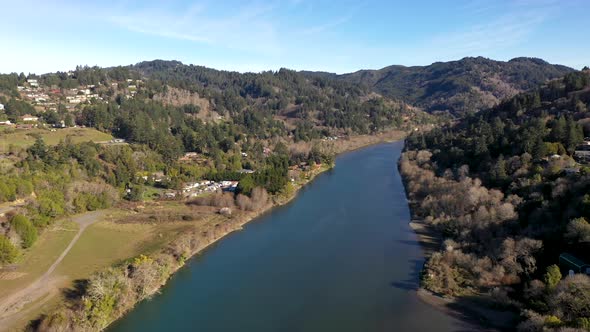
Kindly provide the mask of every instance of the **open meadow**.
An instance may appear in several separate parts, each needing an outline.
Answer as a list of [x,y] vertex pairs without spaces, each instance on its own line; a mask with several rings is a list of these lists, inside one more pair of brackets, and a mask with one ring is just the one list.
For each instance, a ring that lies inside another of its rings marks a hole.
[[[56,221],[31,248],[24,252],[16,263],[0,271],[0,308],[3,313],[9,313],[7,317],[0,319],[0,325],[22,328],[32,320],[45,313],[50,312],[62,302],[67,290],[75,289],[77,280],[87,279],[95,272],[126,261],[141,254],[149,255],[158,252],[172,241],[185,232],[207,232],[228,218],[217,213],[218,209],[205,206],[190,206],[177,202],[164,202],[135,207],[129,206],[77,215]],[[85,224],[79,237],[75,236]],[[13,308],[19,308],[18,312],[12,314]],[[67,249],[74,240],[72,247]],[[15,303],[8,303],[11,299]],[[56,269],[51,270],[54,264]],[[234,217],[240,217],[239,213]]]
[[77,143],[91,141],[96,142],[112,140],[112,135],[90,128],[73,127],[71,128],[55,129],[55,132],[48,129],[37,129],[39,128],[28,129],[0,128],[0,153],[5,153],[9,151],[10,145],[12,145],[18,148],[26,148],[34,143],[38,134],[43,138],[45,143],[49,145],[55,145],[64,140],[69,136],[72,140],[72,142]]

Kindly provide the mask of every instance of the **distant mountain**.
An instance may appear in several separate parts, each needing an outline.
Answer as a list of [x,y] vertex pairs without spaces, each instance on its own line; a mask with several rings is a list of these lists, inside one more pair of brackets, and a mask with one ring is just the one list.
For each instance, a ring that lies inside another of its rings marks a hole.
[[346,81],[351,83],[364,85],[375,92],[387,97],[399,99],[411,104],[421,107],[430,112],[447,111],[457,115],[473,112],[494,106],[503,100],[519,93],[536,87],[549,80],[561,77],[574,69],[560,65],[554,65],[540,59],[532,58],[516,58],[506,62],[493,60],[481,57],[468,57],[457,61],[445,62],[437,62],[427,66],[418,66],[408,67],[396,65],[377,70],[363,70],[348,74],[340,75],[322,72],[302,72],[309,77],[319,77]]

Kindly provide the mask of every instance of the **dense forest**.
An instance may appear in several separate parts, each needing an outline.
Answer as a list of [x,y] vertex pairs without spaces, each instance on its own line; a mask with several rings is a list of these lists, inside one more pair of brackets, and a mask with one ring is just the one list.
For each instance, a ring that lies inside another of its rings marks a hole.
[[448,111],[456,115],[475,112],[479,110],[494,106],[501,101],[518,93],[532,89],[550,79],[561,77],[573,69],[563,66],[550,64],[540,59],[530,58],[516,58],[506,62],[493,60],[481,57],[474,58],[468,57],[457,61],[439,62],[426,66],[418,66],[408,67],[396,65],[377,70],[363,70],[348,74],[341,75],[307,72],[309,77],[325,77],[361,85],[385,96],[402,100],[413,105],[421,107],[429,112]]
[[423,270],[423,286],[437,293],[451,295],[488,294],[501,306],[520,310],[524,319],[518,327],[523,331],[542,331],[564,327],[590,329],[590,278],[583,273],[567,277],[568,271],[559,261],[561,254],[568,253],[584,261],[589,261],[588,248],[590,241],[590,167],[574,152],[584,148],[584,137],[589,136],[590,72],[586,70],[568,74],[529,92],[519,94],[490,109],[430,132],[412,135],[400,162],[415,216],[441,233],[445,240],[442,249],[430,257]]

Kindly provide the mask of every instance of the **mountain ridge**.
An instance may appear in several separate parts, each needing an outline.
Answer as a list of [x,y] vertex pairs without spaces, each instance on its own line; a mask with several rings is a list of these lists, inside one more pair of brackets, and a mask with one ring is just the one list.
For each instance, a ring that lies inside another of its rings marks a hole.
[[443,62],[437,62],[424,66],[415,66],[393,65],[378,69],[365,69],[350,73],[340,75],[331,73],[303,71],[302,73],[308,77],[320,77],[346,81],[352,83],[363,85],[369,89],[386,97],[395,98],[422,108],[430,112],[445,111],[458,115],[474,112],[494,106],[503,100],[512,97],[518,93],[532,89],[549,80],[558,78],[575,70],[566,66],[555,64],[551,64],[541,58],[519,57],[506,61],[499,61],[486,58],[481,57],[466,57],[459,60]]

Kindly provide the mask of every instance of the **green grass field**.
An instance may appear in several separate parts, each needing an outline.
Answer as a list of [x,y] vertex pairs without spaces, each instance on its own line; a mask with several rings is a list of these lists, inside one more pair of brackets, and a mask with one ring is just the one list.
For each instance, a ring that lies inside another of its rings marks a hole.
[[107,221],[103,221],[89,226],[56,270],[57,274],[65,276],[71,280],[86,278],[96,271],[141,254],[152,250],[145,250],[151,248],[155,249],[165,242],[164,236],[159,234],[167,234],[173,228],[168,225],[158,227],[153,225],[145,224],[119,224]]
[[[196,229],[208,229],[226,218],[216,213],[217,209],[208,207],[190,207],[177,201],[149,205],[139,213],[125,209],[111,209],[95,223],[87,227],[78,240],[52,274],[60,289],[65,289],[74,285],[74,281],[90,277],[93,273],[141,254],[149,255],[159,251],[177,238],[179,234]],[[0,273],[0,298],[29,285],[43,274],[68,245],[78,230],[78,225],[67,218],[60,221],[43,233],[33,247],[23,254],[15,269]],[[28,304],[24,307],[22,315],[11,324],[12,328],[22,329],[31,319],[37,318],[40,314],[48,312],[63,300],[58,289]],[[192,221],[182,221],[180,216],[185,214],[195,215]],[[156,215],[168,221],[153,221],[152,215]]]
[[4,153],[8,151],[11,144],[19,148],[25,148],[31,145],[35,142],[35,134],[40,134],[48,145],[55,145],[70,136],[73,142],[76,143],[90,141],[98,142],[112,139],[112,135],[90,128],[72,128],[56,129],[56,131],[52,131],[47,129],[23,129],[1,128],[0,131],[0,153]]
[[63,220],[58,222],[50,228],[46,230],[34,245],[23,253],[16,264],[17,268],[13,271],[5,271],[0,273],[0,297],[10,292],[28,285],[41,276],[59,256],[67,246],[75,235],[78,230],[78,225],[68,220]]

